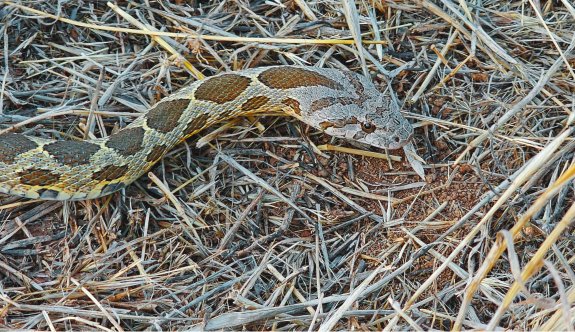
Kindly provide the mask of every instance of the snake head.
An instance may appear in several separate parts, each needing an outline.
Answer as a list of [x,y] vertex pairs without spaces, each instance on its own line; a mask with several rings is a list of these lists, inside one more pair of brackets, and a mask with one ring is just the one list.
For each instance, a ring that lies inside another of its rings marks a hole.
[[386,108],[374,105],[374,107],[367,108],[360,110],[356,108],[352,114],[348,113],[343,116],[337,116],[338,111],[333,116],[319,124],[322,129],[328,134],[334,136],[353,140],[370,145],[375,147],[387,149],[398,149],[402,147],[412,139],[413,133],[413,128],[398,110]]

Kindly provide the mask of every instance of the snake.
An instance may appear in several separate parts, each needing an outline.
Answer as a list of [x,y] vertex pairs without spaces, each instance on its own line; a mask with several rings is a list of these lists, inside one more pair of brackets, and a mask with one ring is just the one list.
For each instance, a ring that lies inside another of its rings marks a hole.
[[10,132],[0,134],[0,193],[41,200],[79,200],[99,198],[123,189],[145,173],[169,151],[181,142],[211,126],[228,122],[238,117],[280,112],[295,117],[308,125],[323,131],[329,135],[359,142],[382,149],[399,149],[410,141],[413,135],[413,127],[391,100],[389,94],[379,90],[369,78],[351,71],[332,68],[281,65],[224,72],[192,83],[158,101],[126,126],[108,136],[82,140],[51,139]]

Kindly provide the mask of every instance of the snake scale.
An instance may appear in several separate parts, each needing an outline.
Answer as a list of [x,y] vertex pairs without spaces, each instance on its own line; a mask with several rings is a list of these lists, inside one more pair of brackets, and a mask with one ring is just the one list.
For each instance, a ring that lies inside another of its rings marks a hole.
[[334,69],[296,66],[271,66],[224,73],[196,82],[161,100],[123,129],[103,138],[76,141],[47,139],[15,133],[0,134],[0,193],[50,200],[70,200],[91,199],[107,195],[126,187],[154,165],[162,156],[180,142],[208,127],[237,117],[273,111],[281,111],[296,117],[307,124],[334,136],[359,141],[379,148],[398,149],[411,139],[413,132],[412,126],[392,104],[388,96],[380,92],[368,78],[351,72]]

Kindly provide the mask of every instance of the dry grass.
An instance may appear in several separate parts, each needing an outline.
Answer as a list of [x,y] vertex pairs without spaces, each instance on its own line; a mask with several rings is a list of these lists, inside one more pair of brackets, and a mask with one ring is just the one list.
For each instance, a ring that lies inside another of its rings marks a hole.
[[571,224],[575,217],[573,186],[575,143],[572,138],[575,85],[575,10],[570,0],[482,1],[480,6],[466,0],[360,1],[226,1],[120,2],[115,6],[100,1],[0,1],[0,93],[0,130],[14,130],[59,138],[101,136],[127,123],[154,102],[198,78],[222,71],[274,64],[305,64],[337,67],[370,74],[381,87],[389,83],[399,98],[414,107],[404,112],[416,126],[416,149],[427,163],[424,183],[410,167],[401,152],[392,151],[392,161],[348,153],[351,143],[330,138],[286,117],[242,119],[204,134],[199,149],[194,139],[170,152],[150,173],[121,194],[86,202],[40,202],[0,195],[1,324],[6,328],[53,330],[232,329],[266,330],[395,329],[574,329],[575,257]]

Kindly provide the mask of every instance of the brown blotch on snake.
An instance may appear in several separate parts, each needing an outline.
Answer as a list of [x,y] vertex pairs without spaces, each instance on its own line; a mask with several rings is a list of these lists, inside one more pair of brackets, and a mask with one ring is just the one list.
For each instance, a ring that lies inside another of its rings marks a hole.
[[337,98],[331,97],[326,97],[324,98],[318,99],[312,102],[311,106],[310,107],[310,112],[313,113],[317,112],[325,108],[336,104],[337,102]]
[[73,166],[84,165],[90,163],[90,159],[94,154],[100,150],[100,146],[84,141],[57,141],[42,147],[55,159],[64,165]]
[[358,119],[354,116],[353,116],[348,119],[344,121],[345,120],[340,120],[335,122],[329,121],[324,121],[320,123],[320,127],[321,126],[323,130],[334,127],[337,128],[341,128],[349,124],[357,124],[359,123]]
[[96,172],[92,175],[92,179],[98,181],[104,181],[104,180],[108,181],[117,179],[123,177],[129,170],[128,166],[121,166],[109,165]]
[[23,184],[33,186],[46,186],[51,185],[58,182],[60,178],[59,174],[55,174],[48,170],[38,169],[29,169],[19,173],[18,175],[20,179],[20,183]]
[[300,103],[296,100],[292,98],[287,98],[282,101],[282,103],[285,105],[291,108],[292,111],[297,115],[301,115],[301,110]]
[[149,154],[147,155],[146,160],[148,162],[154,162],[161,158],[165,152],[165,150],[168,148],[162,145],[158,145],[158,146],[153,147]]
[[326,97],[324,98],[318,99],[312,102],[310,109],[311,112],[317,112],[323,109],[331,106],[338,105],[345,106],[355,104],[359,106],[363,103],[363,99],[359,98],[360,99],[355,99],[347,97],[342,97],[338,98],[334,97]]
[[101,191],[102,191],[102,195],[105,195],[113,193],[125,187],[126,185],[125,183],[119,182],[117,183],[110,183],[104,186]]
[[365,97],[365,89],[363,85],[359,79],[358,80],[357,76],[350,72],[344,72],[344,75],[348,78],[349,82],[354,86],[355,91],[359,98],[364,99]]
[[248,112],[258,110],[269,102],[270,98],[265,96],[257,96],[249,99],[241,105],[241,111],[244,112]]
[[210,115],[206,113],[200,113],[194,118],[190,121],[184,130],[185,137],[189,136],[205,127],[210,117]]
[[334,123],[330,121],[323,121],[320,123],[320,128],[321,126],[322,130],[324,130],[328,128],[334,127],[336,126],[335,123]]
[[198,100],[208,101],[221,104],[234,100],[242,93],[245,91],[251,82],[251,79],[237,74],[222,74],[224,75],[217,76],[207,79],[200,84],[194,93],[195,99]]
[[13,163],[15,158],[21,154],[33,149],[37,147],[36,143],[30,140],[23,135],[14,133],[7,133],[0,136],[0,162],[4,163],[9,164]]
[[185,99],[172,100],[162,101],[158,103],[151,109],[150,109],[146,115],[147,126],[162,133],[167,133],[172,131],[176,127],[181,116],[190,103],[190,101]]
[[356,103],[356,101],[354,99],[346,97],[341,97],[343,98],[337,98],[336,101],[340,104],[344,106],[346,105],[350,105]]
[[106,143],[107,147],[114,149],[121,155],[126,157],[135,154],[143,148],[143,142],[145,131],[142,127],[136,127],[134,128],[126,128],[121,130],[113,135],[111,135]]
[[300,68],[288,67],[273,67],[266,70],[259,74],[258,80],[267,86],[273,89],[288,89],[301,87],[322,86],[337,90],[342,90],[343,86],[337,82],[336,82],[331,79],[312,71]]

